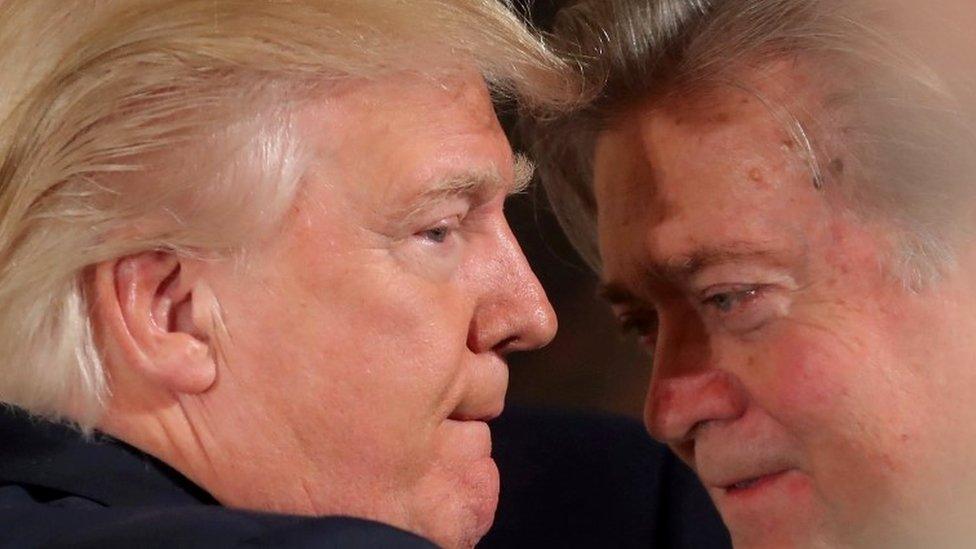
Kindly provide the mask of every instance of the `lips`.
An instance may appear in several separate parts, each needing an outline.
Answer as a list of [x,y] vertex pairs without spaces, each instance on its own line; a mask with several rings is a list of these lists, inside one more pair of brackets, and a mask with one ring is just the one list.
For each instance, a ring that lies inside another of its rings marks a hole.
[[719,485],[724,492],[728,495],[738,495],[748,493],[757,490],[766,485],[776,481],[779,478],[786,473],[786,469],[765,474],[760,474],[743,478],[740,480]]
[[698,454],[699,461],[695,468],[703,483],[711,489],[720,490],[724,493],[731,493],[752,488],[767,481],[774,479],[794,468],[788,461],[768,456],[748,456],[735,453],[733,448],[723,454],[724,459],[706,459],[713,454],[704,455]]
[[756,484],[763,477],[759,477],[735,483],[725,488],[726,492],[739,490],[746,489]]
[[504,400],[493,403],[487,403],[477,406],[458,407],[448,418],[449,420],[460,421],[471,421],[488,422],[500,416],[504,407]]
[[505,403],[505,395],[507,391],[508,371],[504,361],[496,359],[486,362],[481,362],[471,369],[472,374],[463,385],[459,385],[458,389],[463,392],[454,395],[448,402],[453,401],[453,410],[448,414],[447,419],[457,421],[474,421],[487,422],[496,418],[502,413]]

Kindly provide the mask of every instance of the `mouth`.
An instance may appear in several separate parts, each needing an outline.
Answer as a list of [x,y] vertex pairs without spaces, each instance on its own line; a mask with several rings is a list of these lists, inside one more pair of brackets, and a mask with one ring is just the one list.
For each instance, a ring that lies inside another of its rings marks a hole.
[[468,406],[469,407],[461,406],[454,410],[447,418],[448,420],[462,422],[482,422],[487,423],[495,419],[501,415],[504,407],[504,400],[497,402],[474,407]]
[[745,496],[756,493],[774,483],[786,474],[787,470],[782,470],[776,472],[742,479],[732,483],[727,484],[721,487],[725,494],[729,496]]

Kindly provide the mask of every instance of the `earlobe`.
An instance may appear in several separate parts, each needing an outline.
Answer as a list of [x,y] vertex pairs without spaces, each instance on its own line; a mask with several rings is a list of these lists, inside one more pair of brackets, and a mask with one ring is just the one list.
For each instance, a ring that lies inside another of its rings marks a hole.
[[182,259],[173,254],[161,252],[145,252],[96,265],[94,279],[95,315],[100,335],[110,349],[114,377],[130,378],[134,375],[163,390],[173,393],[196,394],[206,391],[216,380],[216,364],[212,346],[212,294],[204,281],[191,278]]

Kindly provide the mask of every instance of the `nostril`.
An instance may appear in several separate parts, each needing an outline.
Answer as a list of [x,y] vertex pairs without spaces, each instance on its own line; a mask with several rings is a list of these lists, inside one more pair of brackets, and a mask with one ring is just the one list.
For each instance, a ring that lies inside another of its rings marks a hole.
[[687,465],[692,468],[694,468],[695,460],[695,438],[690,438],[684,441],[670,445],[672,452]]
[[503,356],[514,351],[518,351],[518,344],[520,340],[518,336],[510,336],[494,346],[492,350],[498,354]]

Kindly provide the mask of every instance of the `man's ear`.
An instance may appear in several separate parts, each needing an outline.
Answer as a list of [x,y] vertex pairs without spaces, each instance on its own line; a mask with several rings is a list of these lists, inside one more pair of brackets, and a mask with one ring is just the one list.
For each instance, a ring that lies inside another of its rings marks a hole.
[[159,252],[146,252],[105,262],[95,265],[93,285],[93,312],[99,335],[113,360],[113,375],[125,377],[135,375],[161,389],[175,393],[197,394],[206,391],[216,380],[215,353],[211,352],[213,319],[213,295],[206,283],[189,276],[184,260],[171,253]]

